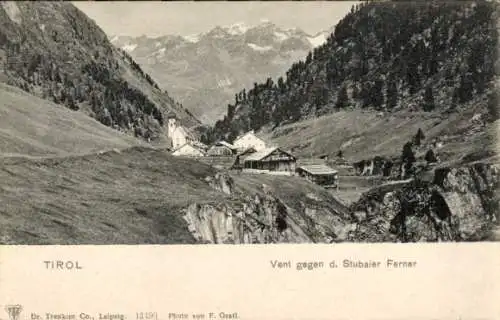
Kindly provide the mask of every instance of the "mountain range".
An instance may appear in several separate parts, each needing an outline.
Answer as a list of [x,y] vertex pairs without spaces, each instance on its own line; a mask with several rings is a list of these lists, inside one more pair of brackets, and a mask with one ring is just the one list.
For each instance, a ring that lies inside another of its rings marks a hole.
[[267,78],[280,75],[289,68],[292,63],[306,56],[309,51],[324,43],[332,30],[327,30],[311,35],[297,28],[284,29],[268,21],[264,21],[256,26],[248,26],[243,23],[237,23],[230,26],[218,26],[207,32],[187,36],[173,35],[166,35],[158,37],[149,37],[111,36],[111,43],[127,52],[161,87],[166,89],[197,117],[205,123],[212,124],[225,113],[236,92],[241,88],[251,85],[256,81],[263,81]]

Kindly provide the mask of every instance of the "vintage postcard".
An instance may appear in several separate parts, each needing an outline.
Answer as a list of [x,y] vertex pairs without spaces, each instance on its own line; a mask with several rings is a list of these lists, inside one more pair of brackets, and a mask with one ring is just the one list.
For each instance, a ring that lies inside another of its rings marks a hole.
[[500,4],[494,0],[456,1],[159,2],[147,1],[121,2],[0,2],[0,299],[0,320],[18,320],[345,319],[500,320],[500,193],[500,162],[498,147],[500,70],[498,37]]

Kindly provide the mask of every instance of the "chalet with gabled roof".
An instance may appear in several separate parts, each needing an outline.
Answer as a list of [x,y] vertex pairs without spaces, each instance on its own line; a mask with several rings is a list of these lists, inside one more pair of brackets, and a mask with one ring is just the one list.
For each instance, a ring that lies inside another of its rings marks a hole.
[[243,171],[248,172],[262,173],[281,174],[292,175],[295,171],[297,158],[290,153],[285,151],[284,151],[277,147],[273,147],[269,148],[265,148],[248,155],[242,160]]

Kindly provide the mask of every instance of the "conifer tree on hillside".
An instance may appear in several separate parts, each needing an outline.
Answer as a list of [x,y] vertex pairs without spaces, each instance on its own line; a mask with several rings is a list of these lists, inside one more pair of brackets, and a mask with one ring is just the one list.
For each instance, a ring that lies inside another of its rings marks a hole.
[[347,107],[348,103],[348,99],[347,90],[345,86],[344,87],[343,85],[338,94],[337,99],[335,106],[335,107],[339,109],[343,109]]
[[458,101],[461,103],[465,103],[470,100],[472,100],[474,87],[473,88],[472,76],[468,73],[461,75],[459,85],[456,89],[456,92],[458,97]]
[[489,121],[495,121],[499,119],[499,114],[500,112],[499,107],[499,103],[498,92],[494,91],[488,94],[488,115]]
[[426,152],[425,156],[425,160],[430,164],[431,163],[436,163],[438,160],[433,150],[431,149],[430,149]]
[[428,86],[425,90],[424,95],[423,110],[426,111],[431,111],[435,109],[435,105],[433,92],[432,87]]
[[421,128],[419,128],[417,132],[417,133],[414,138],[414,142],[416,146],[420,146],[423,139],[424,141],[425,137],[425,136]]
[[415,162],[416,160],[415,154],[414,153],[412,149],[412,144],[411,142],[407,142],[403,147],[402,154],[402,158],[401,156],[402,161],[405,165],[407,170],[411,168]]
[[397,87],[396,83],[394,79],[390,79],[387,81],[386,90],[386,97],[387,103],[386,101],[386,106],[388,110],[391,110],[397,106],[398,98],[398,94]]
[[374,83],[372,87],[371,94],[370,94],[372,98],[372,103],[373,107],[377,110],[381,109],[384,103],[383,87],[384,83],[383,83],[382,79],[378,78]]

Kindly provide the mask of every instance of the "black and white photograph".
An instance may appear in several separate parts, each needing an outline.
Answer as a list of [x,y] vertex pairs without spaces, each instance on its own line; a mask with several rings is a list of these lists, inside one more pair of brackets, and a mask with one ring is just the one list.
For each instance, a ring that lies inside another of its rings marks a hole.
[[22,245],[299,244],[459,242],[500,241],[500,161],[497,148],[500,85],[498,56],[499,2],[476,0],[472,1],[192,2],[89,2],[0,1],[0,245]]

